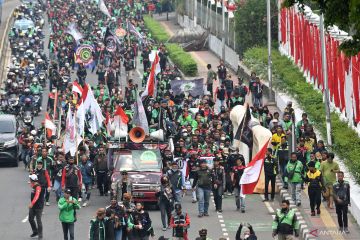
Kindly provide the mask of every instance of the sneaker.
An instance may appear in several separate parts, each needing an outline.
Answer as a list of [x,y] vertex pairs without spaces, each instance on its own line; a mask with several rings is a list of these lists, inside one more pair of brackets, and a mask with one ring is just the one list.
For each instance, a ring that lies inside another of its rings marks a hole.
[[192,203],[196,203],[198,201],[196,200],[192,200]]
[[298,204],[297,202],[297,206],[300,207],[301,205],[300,201]]
[[218,213],[222,213],[222,209],[220,209],[216,211],[220,212]]
[[270,199],[266,198],[261,202],[268,202],[269,200]]
[[204,217],[203,216],[203,214],[201,213],[197,216],[200,218]]
[[311,216],[315,216],[315,211],[312,211],[311,214]]
[[50,203],[48,202],[45,203],[46,206],[50,206]]
[[273,202],[274,202],[274,198],[272,198],[268,201]]
[[341,226],[339,229],[340,232],[343,232],[344,230],[343,226],[342,228]]
[[347,234],[351,233],[350,232],[348,228],[346,228],[348,227],[344,228],[344,232]]
[[78,202],[82,202],[82,198],[78,198]]
[[204,213],[204,216],[209,216],[209,214],[208,213]]
[[227,196],[232,196],[232,193],[227,193]]
[[319,216],[321,212],[320,209],[317,209],[317,213]]
[[89,204],[87,203],[89,202],[85,201],[82,206],[83,207],[85,207]]
[[165,231],[168,229],[165,227],[163,227],[162,230]]
[[33,233],[29,236],[32,238],[38,236],[38,233]]
[[245,213],[245,210],[243,209],[242,208],[241,213]]

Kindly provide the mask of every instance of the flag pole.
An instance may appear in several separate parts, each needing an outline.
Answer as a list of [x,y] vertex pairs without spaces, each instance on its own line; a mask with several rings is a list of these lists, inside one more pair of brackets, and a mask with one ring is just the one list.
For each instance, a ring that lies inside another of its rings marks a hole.
[[77,133],[78,135],[77,130],[77,124],[76,126],[77,119],[76,121],[77,115],[77,111],[75,107],[74,116],[74,120],[75,118],[74,125],[75,132],[76,146],[76,154],[75,152],[76,156],[76,166],[78,163],[78,140]]
[[[47,130],[46,125],[45,123],[44,128],[44,143],[46,148],[47,140],[47,135],[46,128]],[[45,120],[46,118],[46,111],[45,113]]]
[[55,121],[56,117],[56,111],[57,105],[58,91],[56,87],[55,97],[54,101],[53,116],[53,121]]

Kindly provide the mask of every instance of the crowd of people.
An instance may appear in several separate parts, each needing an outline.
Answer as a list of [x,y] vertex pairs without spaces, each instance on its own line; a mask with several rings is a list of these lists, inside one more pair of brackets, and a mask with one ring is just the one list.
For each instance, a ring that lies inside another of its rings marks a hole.
[[[212,193],[217,213],[223,212],[222,199],[234,195],[234,209],[242,213],[246,211],[245,199],[241,193],[240,180],[246,166],[244,156],[232,144],[234,139],[230,113],[233,107],[251,102],[251,116],[272,132],[271,144],[267,150],[264,162],[265,186],[264,201],[274,201],[276,176],[280,174],[286,188],[290,188],[292,199],[297,206],[301,206],[301,191],[307,183],[312,217],[319,213],[322,196],[326,200],[328,209],[336,207],[340,229],[348,234],[347,208],[350,203],[350,188],[334,159],[334,154],[327,151],[323,141],[318,140],[307,114],[303,113],[301,121],[296,121],[291,101],[284,110],[281,119],[279,112],[271,113],[263,101],[263,86],[257,74],[252,72],[248,86],[240,76],[235,83],[222,59],[214,72],[211,63],[207,65],[207,73],[203,96],[175,95],[169,83],[179,75],[175,67],[169,64],[167,51],[164,44],[155,42],[143,23],[143,18],[153,1],[104,1],[111,18],[95,3],[52,0],[48,2],[47,13],[50,31],[48,47],[50,63],[48,71],[49,81],[48,112],[52,118],[58,120],[60,131],[49,133],[45,122],[37,129],[24,127],[19,138],[22,159],[28,172],[32,190],[29,208],[29,220],[32,230],[32,237],[43,238],[42,215],[43,208],[50,205],[50,192],[54,190],[65,239],[74,239],[74,229],[80,207],[87,207],[90,203],[92,189],[96,185],[100,196],[108,196],[110,185],[109,178],[114,167],[109,164],[107,153],[107,142],[110,137],[106,125],[120,106],[130,120],[134,117],[134,108],[142,88],[146,87],[151,71],[151,55],[154,50],[158,53],[161,72],[156,76],[158,88],[156,94],[143,98],[143,102],[150,133],[162,129],[174,139],[174,151],[169,147],[162,151],[163,167],[160,190],[157,194],[163,232],[171,228],[174,239],[189,239],[188,232],[191,220],[181,203],[186,191],[186,182],[191,184],[192,202],[198,204],[198,218],[209,217],[210,197]],[[141,202],[133,203],[131,193],[124,188],[121,202],[112,196],[109,207],[97,209],[95,218],[90,221],[90,240],[148,239],[155,235],[150,216]],[[76,85],[85,88],[89,80],[87,75],[89,71],[97,73],[97,85],[91,87],[104,119],[103,127],[94,133],[89,123],[85,124],[83,138],[75,154],[66,153],[61,145],[66,133],[67,120],[65,113],[70,109],[76,111],[81,103],[81,93],[73,90]],[[273,236],[278,235],[278,239],[291,239],[299,234],[299,226],[294,210],[290,209],[290,202],[284,200],[273,222]],[[240,224],[236,239],[257,239],[251,224]],[[116,51],[109,47],[103,37],[110,32],[116,33],[119,29],[128,32],[117,40]],[[91,64],[77,57],[76,49],[85,44],[93,47]],[[181,170],[175,158],[187,160],[186,171]],[[143,67],[143,75],[138,84],[134,71]],[[198,239],[208,239],[206,229],[200,229]],[[296,142],[296,150],[291,152],[290,140]],[[213,158],[213,163],[210,167],[205,158]],[[121,79],[121,74],[126,74],[126,84]],[[128,123],[129,130],[137,125]],[[28,68],[26,61],[21,68]],[[142,65],[136,64],[139,57]],[[72,76],[72,71],[76,71],[76,77]],[[243,226],[248,228],[242,233]],[[251,101],[247,100],[247,96],[251,96]],[[79,32],[83,37],[77,38]],[[69,34],[70,25],[73,31]]]

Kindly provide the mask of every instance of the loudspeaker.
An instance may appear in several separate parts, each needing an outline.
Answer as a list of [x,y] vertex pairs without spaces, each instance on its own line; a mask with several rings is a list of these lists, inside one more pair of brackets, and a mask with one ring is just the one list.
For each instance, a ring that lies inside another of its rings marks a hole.
[[150,137],[157,140],[164,141],[164,130],[160,129],[154,132],[150,133]]
[[140,127],[135,127],[134,129],[133,127],[129,133],[130,140],[135,143],[139,143],[143,142],[145,138],[145,134],[144,130]]

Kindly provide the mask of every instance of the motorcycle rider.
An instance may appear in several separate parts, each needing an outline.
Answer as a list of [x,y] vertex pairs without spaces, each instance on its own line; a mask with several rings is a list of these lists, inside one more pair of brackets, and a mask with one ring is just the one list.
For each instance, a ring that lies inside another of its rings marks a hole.
[[34,100],[32,95],[31,94],[31,90],[29,88],[25,88],[24,91],[23,95],[21,95],[19,101],[20,99],[20,104],[23,105],[25,105],[25,100],[28,99],[30,100],[30,105],[33,101]]
[[41,85],[39,83],[38,79],[34,77],[30,86],[30,90],[33,96],[34,95],[38,95],[40,97],[39,102],[37,107],[39,108],[39,112],[41,110],[42,96],[43,89]]

